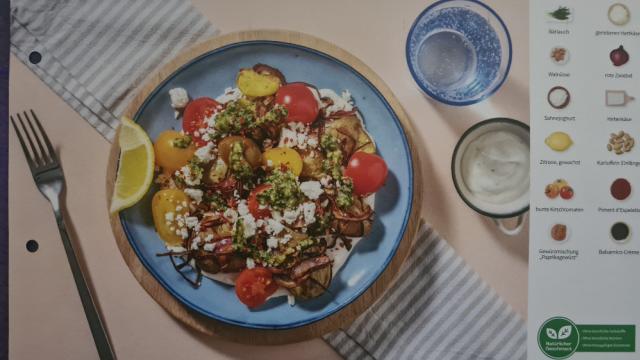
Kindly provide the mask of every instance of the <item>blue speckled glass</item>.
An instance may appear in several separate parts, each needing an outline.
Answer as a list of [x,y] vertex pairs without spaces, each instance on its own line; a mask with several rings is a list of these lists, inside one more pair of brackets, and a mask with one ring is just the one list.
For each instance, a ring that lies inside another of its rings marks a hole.
[[434,99],[450,105],[469,105],[484,100],[498,90],[507,77],[511,62],[511,41],[506,26],[494,11],[482,3],[474,0],[443,0],[435,3],[423,11],[415,21],[408,35],[406,46],[406,55],[409,68],[414,79],[422,90]]
[[273,299],[257,310],[250,310],[237,299],[233,288],[205,278],[200,289],[193,289],[173,268],[168,258],[155,255],[166,250],[153,227],[150,204],[155,188],[141,201],[133,207],[121,212],[120,219],[130,244],[143,264],[162,286],[187,307],[208,317],[244,327],[269,329],[284,329],[297,327],[323,319],[351,303],[375,281],[391,260],[405,231],[410,212],[413,193],[413,168],[407,140],[397,117],[385,99],[371,83],[351,67],[327,55],[308,48],[285,43],[265,41],[253,41],[230,45],[213,51],[195,59],[175,72],[156,88],[140,108],[134,119],[155,139],[161,131],[171,128],[180,129],[181,123],[174,119],[168,92],[173,87],[185,87],[192,98],[204,96],[214,97],[222,93],[226,87],[233,86],[238,70],[260,62],[279,68],[290,82],[304,81],[322,88],[330,88],[339,92],[348,88],[361,112],[367,129],[374,137],[379,154],[388,161],[389,176],[385,186],[376,194],[376,217],[371,234],[357,244],[347,262],[334,278],[327,292],[319,298],[299,302],[292,308],[284,298]]

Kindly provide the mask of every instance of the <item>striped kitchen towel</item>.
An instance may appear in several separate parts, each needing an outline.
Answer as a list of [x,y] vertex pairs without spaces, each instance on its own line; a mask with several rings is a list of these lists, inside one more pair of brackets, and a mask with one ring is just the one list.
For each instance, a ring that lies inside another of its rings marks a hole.
[[151,71],[175,56],[185,47],[214,35],[217,31],[198,10],[191,6],[190,2],[182,0],[66,0],[62,1],[40,0],[11,0],[11,51],[108,140],[112,141],[121,114],[136,92],[136,88]]
[[[181,49],[214,34],[216,30],[189,2],[180,0],[72,0],[60,1],[38,0],[13,0],[11,12],[11,51],[105,137],[111,141],[121,113],[135,92],[135,88],[154,69],[177,54]],[[347,359],[401,359],[514,360],[525,359],[525,328],[523,320],[472,271],[446,242],[426,226],[422,226],[411,253],[397,280],[379,301],[349,327],[326,336],[325,340]]]
[[345,359],[411,359],[436,360],[526,360],[526,327],[524,321],[458,256],[449,244],[425,224],[420,229],[412,250],[407,260],[399,272],[399,276],[389,290],[370,308],[348,327],[325,336],[325,340]]

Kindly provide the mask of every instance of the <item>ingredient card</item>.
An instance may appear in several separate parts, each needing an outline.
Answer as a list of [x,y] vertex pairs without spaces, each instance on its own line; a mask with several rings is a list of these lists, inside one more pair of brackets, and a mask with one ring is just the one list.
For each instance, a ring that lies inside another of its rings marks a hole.
[[637,0],[611,1],[566,1],[530,0],[531,138],[530,270],[528,336],[529,359],[638,359],[636,330],[640,321],[640,162],[640,150],[636,144],[640,138],[640,4]]

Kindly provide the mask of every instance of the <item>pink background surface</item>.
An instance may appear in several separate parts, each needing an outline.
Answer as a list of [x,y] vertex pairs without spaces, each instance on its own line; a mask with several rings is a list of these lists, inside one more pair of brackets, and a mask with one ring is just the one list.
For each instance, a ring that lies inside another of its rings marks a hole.
[[[195,0],[194,4],[224,33],[250,29],[277,28],[304,32],[332,42],[363,60],[390,86],[416,125],[423,172],[425,198],[422,207],[422,215],[492,287],[522,316],[526,318],[528,238],[526,233],[513,238],[500,235],[491,222],[467,208],[455,191],[450,177],[450,158],[457,139],[471,125],[484,119],[497,116],[511,117],[528,123],[528,21],[526,1],[491,0],[485,2],[494,8],[508,25],[514,44],[514,56],[510,77],[497,94],[487,101],[470,107],[456,108],[441,105],[422,95],[409,74],[404,56],[405,39],[412,21],[431,1],[318,1],[312,2],[271,0],[268,4],[249,1],[217,1]],[[168,315],[136,282],[121,257],[110,229],[105,194],[105,175],[110,144],[12,55],[10,79],[10,114],[32,108],[38,113],[52,141],[57,145],[67,180],[67,203],[72,235],[79,243],[117,354],[121,359],[212,358],[270,359],[279,356],[301,359],[339,358],[321,339],[291,345],[267,347],[241,345],[201,335],[185,327]],[[98,359],[49,205],[35,187],[15,135],[11,130],[9,168],[10,358]],[[27,253],[25,242],[35,238],[41,246],[37,253]]]

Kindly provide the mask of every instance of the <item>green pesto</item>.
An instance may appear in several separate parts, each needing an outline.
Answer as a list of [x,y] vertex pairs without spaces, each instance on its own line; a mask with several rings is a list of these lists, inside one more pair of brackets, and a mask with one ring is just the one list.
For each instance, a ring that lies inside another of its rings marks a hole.
[[256,115],[256,107],[254,103],[245,99],[239,99],[228,103],[223,111],[216,115],[214,127],[216,130],[216,137],[220,138],[229,135],[240,134],[246,130],[269,124],[279,124],[285,119],[288,113],[285,107],[281,105],[276,105],[263,116],[258,118]]
[[204,169],[199,159],[200,158],[194,157],[189,161],[188,165],[191,171],[192,177],[195,178],[202,178],[202,177],[204,173]]
[[214,127],[216,130],[216,136],[220,137],[231,134],[239,134],[242,130],[247,128],[255,123],[255,105],[248,101],[242,99],[228,102],[225,109],[216,115]]
[[190,146],[192,142],[192,138],[188,135],[184,135],[184,136],[177,137],[171,141],[173,147],[184,149],[185,149]]
[[259,259],[261,263],[271,266],[275,267],[283,264],[287,259],[287,255],[282,253],[272,251],[262,250],[258,250],[253,254],[254,258]]
[[321,146],[325,152],[325,160],[323,160],[323,171],[324,171],[335,179],[341,178],[342,174],[342,169],[343,155],[340,149],[337,139],[333,136],[329,134],[324,134],[321,139]]
[[235,231],[232,240],[232,246],[234,251],[239,252],[243,252],[246,248],[246,244],[244,236],[244,224],[242,219],[237,219],[235,226]]
[[257,126],[261,126],[267,124],[278,124],[284,120],[287,116],[288,112],[286,108],[282,105],[276,105],[270,110],[262,117],[257,120],[255,124]]
[[258,202],[263,205],[268,205],[277,210],[296,209],[305,197],[300,189],[296,176],[291,171],[287,170],[276,169],[266,178],[266,183],[271,185],[270,188],[258,194]]
[[239,179],[245,181],[250,181],[253,176],[253,170],[251,166],[247,161],[244,156],[244,152],[243,145],[242,141],[237,141],[232,144],[229,159],[231,173],[235,175]]
[[218,211],[223,211],[227,209],[227,205],[223,199],[219,194],[214,193],[206,194],[205,192],[204,199],[203,197],[204,202],[209,204],[211,210]]
[[353,184],[350,178],[342,177],[341,184],[337,189],[336,204],[340,209],[345,210],[351,207],[353,203]]

